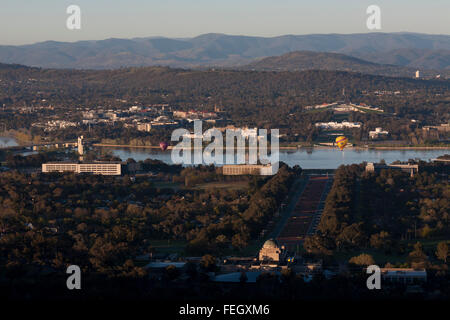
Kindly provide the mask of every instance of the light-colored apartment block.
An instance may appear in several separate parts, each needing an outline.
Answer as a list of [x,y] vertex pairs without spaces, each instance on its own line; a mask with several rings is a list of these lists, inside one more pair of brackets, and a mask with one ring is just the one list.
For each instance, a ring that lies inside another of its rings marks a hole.
[[53,162],[49,163],[42,163],[42,173],[63,172],[86,173],[101,175],[121,175],[121,162],[102,162],[80,163],[58,162]]

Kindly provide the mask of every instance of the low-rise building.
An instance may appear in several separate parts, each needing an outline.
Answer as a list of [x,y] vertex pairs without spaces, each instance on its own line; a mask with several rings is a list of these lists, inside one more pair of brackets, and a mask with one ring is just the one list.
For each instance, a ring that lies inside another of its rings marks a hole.
[[273,262],[280,262],[284,257],[285,253],[285,249],[283,246],[279,247],[276,241],[272,239],[268,239],[264,244],[259,253],[259,259],[260,261]]
[[51,162],[47,163],[42,163],[42,173],[65,172],[73,172],[78,174],[83,173],[88,173],[102,175],[121,175],[121,162],[83,162],[79,163],[67,162]]
[[385,136],[389,134],[389,132],[385,130],[384,131],[381,127],[377,127],[374,131],[369,131],[369,136],[371,139],[375,139],[379,137],[384,135]]
[[416,270],[412,268],[381,268],[381,272],[382,278],[385,281],[393,283],[414,284],[414,283],[427,282],[427,274],[425,269],[420,270]]
[[258,165],[243,164],[239,165],[224,165],[222,168],[222,174],[225,175],[273,175],[276,173],[274,167],[271,165]]
[[328,130],[331,129],[335,129],[354,128],[359,128],[361,127],[361,123],[357,122],[352,122],[344,121],[340,123],[336,122],[324,122],[316,123],[315,126],[320,128]]
[[439,132],[450,132],[450,124],[448,123],[446,124],[442,124],[438,126],[425,126],[421,129],[425,131],[436,130]]
[[369,162],[366,166],[365,171],[368,172],[378,172],[383,169],[394,169],[401,170],[405,172],[409,172],[411,176],[414,176],[414,174],[419,172],[419,165],[417,164],[392,164],[388,165],[379,163],[375,163]]
[[151,123],[138,123],[136,127],[138,131],[142,131],[149,132],[151,131],[151,127],[152,127]]

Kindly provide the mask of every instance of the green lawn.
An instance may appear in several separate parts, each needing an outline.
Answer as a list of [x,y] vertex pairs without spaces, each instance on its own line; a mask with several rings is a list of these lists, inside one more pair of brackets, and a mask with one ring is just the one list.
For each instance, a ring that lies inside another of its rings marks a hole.
[[239,190],[243,190],[248,189],[249,185],[248,186],[248,181],[231,181],[227,182],[211,182],[207,183],[199,184],[191,188],[194,189],[200,190],[213,189],[218,189]]
[[326,111],[331,110],[331,107],[323,107],[325,108],[313,109],[304,111],[304,113],[310,113],[308,114],[318,113]]
[[404,263],[408,255],[407,254],[403,255],[399,255],[394,253],[392,254],[385,254],[381,251],[376,250],[368,248],[369,249],[364,249],[347,252],[337,252],[333,255],[337,261],[344,261],[348,262],[351,257],[357,256],[364,253],[371,255],[374,259],[376,264],[383,266],[388,262],[392,264],[399,263]]
[[[450,246],[450,240],[438,239],[416,239],[414,240],[402,241],[401,243],[405,245],[410,245],[410,246],[403,255],[394,253],[390,254],[386,254],[380,250],[376,250],[371,248],[356,250],[349,252],[336,252],[334,255],[335,259],[339,261],[348,261],[352,257],[360,255],[361,253],[365,253],[371,255],[374,259],[377,265],[383,265],[388,262],[392,264],[399,263],[403,263],[407,260],[409,252],[413,250],[413,245],[418,242],[421,242],[423,247],[424,251],[433,252],[435,251],[438,243],[442,241],[446,241]],[[430,256],[430,261],[435,259],[433,256]]]
[[184,187],[182,184],[173,182],[165,181],[152,181],[153,186],[156,188],[163,189],[168,188],[178,190]]
[[151,246],[156,249],[157,252],[166,253],[177,253],[180,255],[184,255],[184,249],[187,243],[186,241],[182,240],[151,240],[150,243]]
[[[180,256],[185,256],[185,247],[188,242],[183,240],[151,240],[150,243],[151,246],[156,249],[156,252],[161,253],[167,253],[169,254],[176,253]],[[223,252],[223,255],[230,255],[234,256],[243,257],[253,256],[257,254],[262,246],[265,240],[255,240],[250,242],[248,246],[241,251],[237,251],[231,248],[225,252]]]

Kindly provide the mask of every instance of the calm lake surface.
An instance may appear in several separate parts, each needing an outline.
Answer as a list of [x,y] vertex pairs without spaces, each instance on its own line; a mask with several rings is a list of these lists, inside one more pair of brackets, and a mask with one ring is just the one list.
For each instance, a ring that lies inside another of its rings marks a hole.
[[18,145],[17,141],[13,138],[9,137],[0,137],[0,148],[11,147],[18,146]]
[[[305,169],[335,169],[343,164],[358,164],[364,162],[378,162],[383,159],[389,164],[397,160],[404,161],[411,159],[418,159],[426,161],[445,154],[450,154],[450,149],[442,150],[370,150],[345,149],[344,152],[336,149],[301,149],[297,150],[280,150],[280,160],[286,163],[290,166],[299,165]],[[117,156],[124,160],[132,158],[137,161],[144,160],[149,158],[159,160],[172,165],[170,149],[164,152],[151,149],[113,148],[104,148],[111,151],[113,155]]]
[[[421,150],[417,149],[405,150],[377,150],[355,149],[345,149],[341,151],[337,149],[314,149],[280,150],[280,160],[291,166],[298,165],[305,169],[335,169],[343,164],[358,164],[364,162],[378,162],[383,159],[389,164],[397,160],[404,161],[411,159],[418,159],[426,161],[446,154],[450,154],[450,149],[432,150]],[[148,158],[159,160],[172,165],[170,149],[164,152],[153,149],[102,147],[102,149],[110,151],[114,155],[124,160],[131,158],[135,159],[136,161],[148,159]],[[14,138],[8,137],[0,137],[0,148],[7,147],[18,146],[17,142]]]

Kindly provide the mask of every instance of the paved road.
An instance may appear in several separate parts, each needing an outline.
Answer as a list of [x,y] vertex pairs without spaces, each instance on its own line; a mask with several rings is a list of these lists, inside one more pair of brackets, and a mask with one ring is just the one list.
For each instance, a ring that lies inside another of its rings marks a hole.
[[322,193],[320,201],[316,211],[314,214],[313,219],[308,230],[308,235],[312,235],[315,234],[317,227],[320,222],[321,217],[324,209],[326,199],[333,183],[333,178],[331,175],[328,180]]
[[317,226],[320,220],[326,198],[330,189],[332,178],[328,176],[310,176],[302,182],[301,188],[297,187],[296,191],[292,197],[287,210],[284,212],[282,221],[274,231],[273,235],[277,238],[279,243],[286,246],[291,250],[301,244],[307,235],[314,234]]
[[275,227],[271,234],[269,238],[274,239],[278,238],[279,235],[283,229],[287,221],[288,221],[292,214],[300,197],[304,190],[309,180],[309,176],[302,176],[295,181],[293,186],[289,195],[289,202],[285,209],[281,213],[281,218]]

